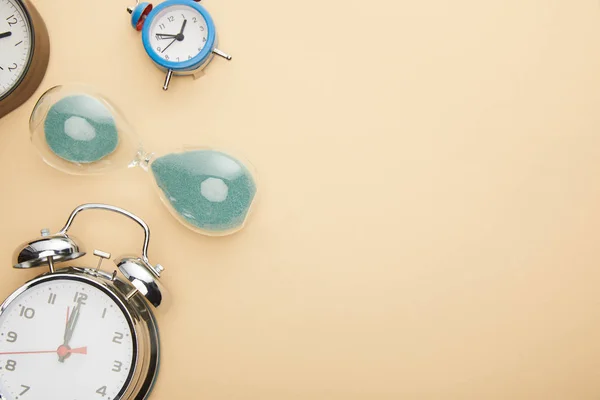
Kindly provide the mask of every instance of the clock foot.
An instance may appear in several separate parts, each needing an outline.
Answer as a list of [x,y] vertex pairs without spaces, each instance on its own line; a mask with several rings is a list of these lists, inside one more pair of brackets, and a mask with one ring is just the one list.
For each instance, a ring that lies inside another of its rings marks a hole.
[[198,79],[203,76],[205,75],[205,71],[201,69],[200,69],[192,75],[192,76],[194,80]]

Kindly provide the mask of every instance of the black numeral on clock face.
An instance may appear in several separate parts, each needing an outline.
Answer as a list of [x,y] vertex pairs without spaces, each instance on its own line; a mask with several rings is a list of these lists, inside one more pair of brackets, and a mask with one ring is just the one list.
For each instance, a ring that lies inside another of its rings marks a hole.
[[10,26],[15,25],[19,22],[18,21],[14,15],[12,15],[8,17],[7,16],[6,20],[9,25]]
[[124,337],[123,333],[117,332],[115,332],[114,335],[112,342],[113,340],[113,342],[118,344],[122,344],[122,340]]
[[17,363],[16,361],[12,360],[7,360],[6,364],[4,368],[5,370],[10,371],[15,371]]
[[123,365],[122,362],[118,361],[115,360],[114,363],[112,371],[115,372],[121,372],[122,366]]
[[169,16],[168,19],[169,22],[173,22],[175,18],[174,16]]
[[20,306],[21,310],[20,311],[19,316],[24,317],[28,319],[33,319],[35,315],[35,310],[32,308],[27,308],[23,306]]
[[88,296],[88,295],[84,293],[77,292],[76,291],[73,302],[83,305],[87,304],[84,302],[87,300]]
[[23,389],[23,391],[18,395],[21,396],[28,392],[31,388],[31,387],[26,385],[21,385],[21,386]]
[[57,295],[54,293],[50,293],[49,295],[48,304],[50,304],[54,305],[56,300]]
[[17,333],[11,331],[7,333],[7,342],[12,343],[16,342],[18,338],[18,337]]
[[96,389],[96,393],[102,395],[103,397],[106,396],[106,392],[107,388],[106,386],[104,386],[100,387],[97,391]]
[[9,66],[8,69],[10,71],[16,70],[18,66],[16,63],[13,63],[12,66]]

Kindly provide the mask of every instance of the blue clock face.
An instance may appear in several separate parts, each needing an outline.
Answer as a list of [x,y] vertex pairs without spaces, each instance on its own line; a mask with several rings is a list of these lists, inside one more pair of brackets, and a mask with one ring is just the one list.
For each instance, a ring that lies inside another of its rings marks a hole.
[[179,2],[171,0],[161,4],[152,11],[144,25],[143,40],[147,52],[156,63],[166,68],[178,70],[193,69],[206,60],[212,51],[215,40],[214,26],[208,14],[201,6],[189,1],[183,1]]

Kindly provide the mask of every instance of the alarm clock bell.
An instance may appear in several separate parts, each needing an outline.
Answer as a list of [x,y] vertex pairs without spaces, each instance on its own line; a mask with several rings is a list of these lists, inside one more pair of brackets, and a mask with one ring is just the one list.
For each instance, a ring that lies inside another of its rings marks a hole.
[[86,253],[82,251],[77,243],[72,238],[65,234],[50,235],[48,231],[44,229],[41,237],[24,244],[16,251],[14,259],[14,268],[19,269],[28,269],[42,266],[46,266],[50,263],[68,261],[83,257]]

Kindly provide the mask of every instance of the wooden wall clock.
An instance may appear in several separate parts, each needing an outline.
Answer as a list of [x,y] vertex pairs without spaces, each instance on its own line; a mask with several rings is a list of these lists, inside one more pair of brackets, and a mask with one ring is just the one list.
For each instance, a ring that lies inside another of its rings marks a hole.
[[0,118],[12,111],[21,105],[33,94],[40,84],[45,74],[48,65],[50,49],[49,38],[46,26],[36,8],[27,0],[0,0]]

